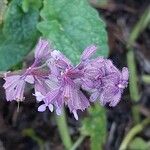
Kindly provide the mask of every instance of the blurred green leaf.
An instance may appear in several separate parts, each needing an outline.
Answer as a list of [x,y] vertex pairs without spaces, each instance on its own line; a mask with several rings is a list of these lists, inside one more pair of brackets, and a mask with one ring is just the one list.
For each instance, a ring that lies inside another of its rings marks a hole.
[[150,143],[145,141],[141,138],[137,138],[139,137],[136,138],[132,141],[131,142],[129,146],[129,150],[149,150],[150,148]]
[[94,107],[90,108],[89,112],[89,116],[83,120],[82,125],[81,132],[83,135],[90,136],[91,140],[91,150],[100,150],[102,149],[102,145],[105,139],[106,135],[106,120],[105,109],[102,107],[98,105],[97,105]]
[[86,0],[44,0],[44,7],[42,11],[41,12],[41,16],[43,19],[43,21],[39,23],[38,28],[42,33],[42,34],[50,40],[55,48],[59,50],[62,50],[65,54],[67,56],[75,63],[79,60],[80,55],[83,50],[88,46],[92,44],[96,44],[98,47],[98,53],[99,55],[108,56],[107,35],[105,28],[105,25],[98,15],[98,14],[94,8],[92,8]]
[[140,33],[148,26],[150,25],[150,7],[149,5],[147,9],[146,9],[137,23],[134,27],[129,37],[128,43],[128,47],[133,46],[133,45],[138,37],[139,37]]
[[38,35],[38,31],[37,31],[36,27],[39,17],[39,13],[38,9],[28,9],[30,10],[26,13],[24,13],[21,7],[22,5],[22,1],[18,0],[12,0],[9,5],[6,13],[5,16],[3,27],[1,29],[0,34],[1,32],[0,39],[0,70],[6,70],[8,69],[23,59],[23,58],[33,47]]

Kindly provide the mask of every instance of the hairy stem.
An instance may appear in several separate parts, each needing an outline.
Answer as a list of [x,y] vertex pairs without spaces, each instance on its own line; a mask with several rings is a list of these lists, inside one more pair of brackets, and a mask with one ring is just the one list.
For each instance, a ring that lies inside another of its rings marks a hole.
[[136,135],[141,132],[144,128],[145,127],[149,124],[150,124],[150,118],[146,118],[146,119],[142,121],[143,122],[133,127],[128,133],[125,137],[121,144],[120,148],[118,149],[121,150],[126,150],[129,144]]
[[59,116],[56,115],[56,121],[58,128],[61,139],[64,145],[66,150],[70,150],[72,146],[72,143],[71,138],[69,133],[66,119],[66,114],[64,109],[63,111],[63,115]]

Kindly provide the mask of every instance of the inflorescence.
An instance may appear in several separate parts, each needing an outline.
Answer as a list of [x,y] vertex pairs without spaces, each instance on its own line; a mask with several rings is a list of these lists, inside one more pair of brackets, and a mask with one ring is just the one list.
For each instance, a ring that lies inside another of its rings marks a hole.
[[55,110],[57,115],[61,115],[63,106],[67,106],[69,108],[70,112],[74,114],[75,119],[78,120],[77,110],[84,110],[89,107],[91,102],[99,101],[103,106],[107,104],[113,107],[117,105],[121,98],[124,88],[127,87],[129,74],[127,68],[123,67],[122,71],[119,71],[113,64],[110,60],[102,57],[92,58],[91,57],[96,51],[96,46],[92,45],[86,48],[82,53],[80,63],[74,67],[70,60],[59,51],[51,49],[49,42],[43,39],[40,39],[35,49],[34,58],[35,56],[34,63],[30,67],[20,73],[16,75],[6,75],[4,79],[5,79],[5,83],[3,87],[5,88],[7,101],[15,100],[19,102],[24,100],[24,91],[26,83],[28,83],[34,86],[35,92],[33,95],[35,96],[37,101],[43,103],[38,107],[38,111],[43,112],[48,108],[51,112]]

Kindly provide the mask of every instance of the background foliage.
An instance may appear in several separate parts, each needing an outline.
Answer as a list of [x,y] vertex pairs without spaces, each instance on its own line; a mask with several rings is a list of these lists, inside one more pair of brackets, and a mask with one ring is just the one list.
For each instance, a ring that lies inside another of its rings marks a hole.
[[80,55],[84,48],[92,44],[96,44],[98,47],[98,54],[105,56],[109,55],[108,54],[107,35],[104,22],[99,17],[97,12],[88,4],[87,0],[74,0],[70,1],[64,0],[43,0],[31,0],[33,1],[25,0],[12,0],[8,5],[0,30],[1,33],[0,38],[0,70],[7,70],[17,63],[22,61],[22,60],[34,47],[35,43],[40,36],[47,38],[52,43],[53,47],[59,50],[64,52],[74,63],[78,60]]

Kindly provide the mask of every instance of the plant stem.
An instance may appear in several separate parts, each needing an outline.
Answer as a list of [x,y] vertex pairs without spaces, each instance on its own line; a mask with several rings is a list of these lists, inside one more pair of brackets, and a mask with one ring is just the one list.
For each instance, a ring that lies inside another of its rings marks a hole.
[[150,75],[143,75],[142,78],[143,82],[147,84],[150,84]]
[[70,150],[72,146],[72,143],[70,135],[68,129],[68,127],[66,119],[66,114],[64,109],[63,111],[63,115],[60,116],[56,115],[56,121],[60,135],[62,141],[66,149],[66,150]]
[[133,45],[138,37],[139,37],[140,33],[149,25],[150,21],[150,6],[148,6],[148,7],[144,12],[135,26],[132,30],[130,35],[128,39],[129,39],[128,42],[127,48],[128,47],[133,46]]
[[129,80],[130,87],[129,85],[130,95],[132,100],[137,101],[139,100],[139,93],[137,81],[138,81],[137,74],[136,66],[135,61],[134,53],[133,50],[129,50],[127,54],[127,61],[130,75]]
[[128,133],[121,144],[120,148],[118,149],[121,150],[126,150],[127,148],[127,147],[131,141],[135,136],[136,135],[141,132],[144,128],[145,127],[149,124],[150,124],[150,118],[148,118],[144,120],[143,119],[142,123],[139,124],[133,127]]
[[[133,50],[130,50],[130,48],[127,54],[127,62],[129,70],[129,86],[130,96],[133,101],[136,102],[138,101],[140,97],[139,95],[138,84],[138,80],[136,67],[134,54]],[[132,111],[133,117],[135,122],[138,123],[140,119],[139,116],[139,106],[136,105],[132,107]]]
[[81,135],[76,142],[75,142],[70,150],[76,150],[80,145],[82,143],[86,136],[85,135]]

